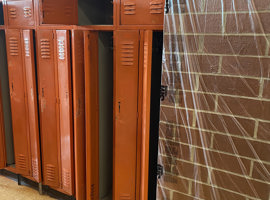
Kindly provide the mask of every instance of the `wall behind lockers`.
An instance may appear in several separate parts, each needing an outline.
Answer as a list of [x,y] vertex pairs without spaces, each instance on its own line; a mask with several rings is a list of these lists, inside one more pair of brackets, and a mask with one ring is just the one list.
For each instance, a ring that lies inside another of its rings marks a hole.
[[162,84],[167,87],[167,96],[161,105],[160,122],[159,163],[164,166],[165,173],[158,183],[158,199],[175,199],[236,200],[256,199],[269,200],[270,196],[270,60],[269,52],[270,32],[270,0],[179,0],[169,0],[170,6],[169,13],[165,15],[164,46]]

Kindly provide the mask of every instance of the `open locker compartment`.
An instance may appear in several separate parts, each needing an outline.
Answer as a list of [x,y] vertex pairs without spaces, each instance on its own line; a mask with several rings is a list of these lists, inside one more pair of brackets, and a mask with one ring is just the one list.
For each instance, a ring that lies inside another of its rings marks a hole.
[[0,31],[0,79],[1,89],[0,87],[1,93],[1,109],[0,118],[2,117],[1,131],[2,131],[1,141],[4,146],[1,146],[1,150],[4,154],[1,155],[5,157],[3,160],[1,156],[1,161],[4,160],[4,167],[12,166],[15,167],[14,147],[13,140],[12,122],[11,111],[9,92],[9,88],[8,67],[7,63],[6,46],[5,31]]
[[113,83],[113,63],[112,32],[100,32],[73,30],[72,33],[73,77],[74,133],[75,171],[76,193],[76,199],[110,199],[112,188],[112,151],[113,124],[112,115]]
[[92,0],[78,0],[78,25],[113,25],[113,4],[114,4],[112,0],[98,0],[100,1]]
[[0,0],[0,26],[3,25],[4,25],[4,13],[3,6],[3,2],[4,1]]

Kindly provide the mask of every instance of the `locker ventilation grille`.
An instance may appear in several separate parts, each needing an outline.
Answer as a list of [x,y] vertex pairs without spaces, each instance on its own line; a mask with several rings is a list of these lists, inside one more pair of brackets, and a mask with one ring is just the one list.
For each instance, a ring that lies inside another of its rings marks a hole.
[[46,0],[48,1],[44,1],[43,6],[43,12],[47,14],[46,15],[50,16],[48,15],[54,15],[55,13],[54,2],[52,1],[50,1]]
[[50,59],[51,55],[50,48],[50,40],[48,39],[41,39],[40,44],[41,42],[41,58],[46,59]]
[[32,9],[28,7],[25,7],[24,10],[24,16],[25,18],[29,18],[32,17]]
[[125,2],[124,5],[124,14],[127,15],[135,15],[136,13],[136,4],[133,2]]
[[26,160],[26,156],[25,156],[21,154],[20,153],[17,157],[16,164],[16,168],[20,169],[18,170],[23,170],[23,171],[27,170],[26,162],[27,164]]
[[162,14],[164,12],[163,7],[163,2],[161,1],[151,1],[150,4],[150,14]]
[[16,8],[10,8],[9,11],[9,17],[14,19],[15,18],[17,17],[17,12]]
[[129,194],[120,194],[120,200],[131,200],[131,198]]
[[123,42],[121,46],[121,62],[122,66],[133,66],[134,64],[134,42]]
[[91,200],[95,200],[95,184],[92,184],[91,187]]
[[38,167],[38,161],[34,159],[32,159],[32,166],[33,176],[37,181],[39,179],[38,174],[38,170],[39,172]]
[[63,169],[63,184],[64,188],[70,188],[71,184],[71,175],[69,171],[65,169]]
[[10,54],[12,56],[18,56],[19,52],[19,43],[17,38],[13,37],[12,37],[10,38],[9,38]]
[[65,16],[71,17],[73,13],[73,11],[72,7],[65,7],[64,12]]
[[49,182],[55,182],[56,177],[55,166],[51,165],[46,165],[46,180]]

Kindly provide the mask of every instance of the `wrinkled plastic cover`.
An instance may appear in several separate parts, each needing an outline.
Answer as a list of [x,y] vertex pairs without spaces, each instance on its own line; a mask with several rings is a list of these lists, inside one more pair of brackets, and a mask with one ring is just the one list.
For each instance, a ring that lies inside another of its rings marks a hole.
[[162,97],[160,116],[160,133],[158,163],[164,167],[164,174],[158,181],[157,199],[190,200],[194,199],[217,200],[270,200],[270,190],[270,58],[269,54],[270,28],[270,0],[169,0],[169,10],[165,15],[163,65],[162,80],[164,99]]

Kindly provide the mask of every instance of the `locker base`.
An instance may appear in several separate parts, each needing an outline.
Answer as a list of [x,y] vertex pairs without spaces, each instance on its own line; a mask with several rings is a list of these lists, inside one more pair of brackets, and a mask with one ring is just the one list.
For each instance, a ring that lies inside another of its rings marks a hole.
[[17,174],[17,179],[19,187],[20,186],[22,181],[22,179],[21,175]]
[[42,183],[38,183],[39,194],[42,195],[43,195],[43,187]]

